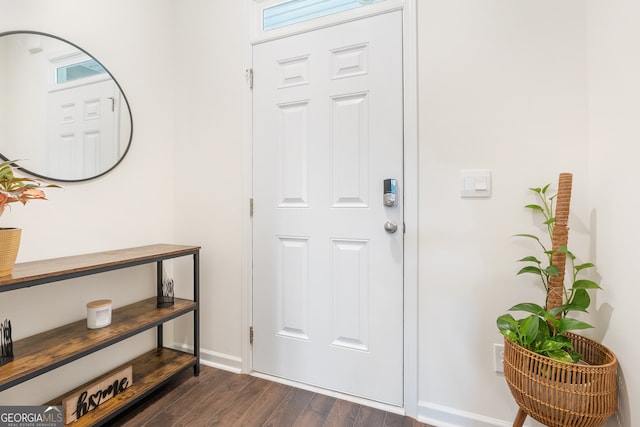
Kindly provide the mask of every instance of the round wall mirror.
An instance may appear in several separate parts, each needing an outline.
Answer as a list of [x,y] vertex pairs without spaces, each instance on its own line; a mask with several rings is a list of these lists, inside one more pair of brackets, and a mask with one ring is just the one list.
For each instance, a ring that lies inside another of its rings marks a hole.
[[25,172],[46,179],[58,181],[80,181],[92,179],[108,172],[120,163],[130,147],[133,129],[132,116],[128,102],[120,86],[105,66],[87,52],[74,44],[53,35],[28,31],[0,32],[0,158],[13,161]]

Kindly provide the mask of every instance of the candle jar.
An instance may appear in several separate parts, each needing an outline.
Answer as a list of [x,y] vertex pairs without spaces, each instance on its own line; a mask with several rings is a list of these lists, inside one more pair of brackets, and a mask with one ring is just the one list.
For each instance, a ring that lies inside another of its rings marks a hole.
[[89,329],[95,329],[105,327],[111,323],[112,305],[112,301],[107,299],[102,300],[98,300],[87,303],[87,325]]

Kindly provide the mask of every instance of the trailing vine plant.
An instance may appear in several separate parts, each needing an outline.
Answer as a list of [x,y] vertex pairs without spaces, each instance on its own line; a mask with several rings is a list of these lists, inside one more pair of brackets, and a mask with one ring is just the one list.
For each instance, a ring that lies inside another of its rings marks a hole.
[[[517,274],[531,274],[538,276],[545,293],[545,305],[528,302],[517,304],[508,310],[529,313],[526,317],[517,320],[509,313],[501,315],[497,320],[498,330],[508,339],[532,351],[563,362],[577,363],[583,357],[574,350],[571,340],[566,336],[566,332],[577,330],[592,328],[590,324],[568,316],[572,312],[586,312],[591,302],[588,289],[600,289],[599,283],[580,277],[585,270],[595,268],[591,262],[576,264],[576,257],[563,245],[551,251],[550,247],[555,227],[554,203],[557,194],[548,195],[549,184],[540,188],[530,188],[536,195],[538,203],[524,206],[542,217],[549,243],[532,234],[516,234],[515,236],[534,240],[541,250],[541,259],[533,255],[527,256],[517,261],[526,264]],[[566,272],[570,272],[571,286],[563,286],[563,305],[549,310],[550,279],[560,274],[558,267],[553,264],[553,253],[563,252],[569,261]]]

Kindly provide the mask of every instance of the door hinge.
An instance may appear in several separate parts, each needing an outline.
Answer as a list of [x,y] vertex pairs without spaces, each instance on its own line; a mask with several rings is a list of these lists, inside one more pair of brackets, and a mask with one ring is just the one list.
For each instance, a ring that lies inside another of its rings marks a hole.
[[254,211],[254,199],[252,198],[250,198],[249,205],[249,211],[250,217],[253,217]]
[[250,68],[246,70],[246,78],[250,89],[253,89],[254,79],[254,73],[252,68]]
[[249,338],[250,344],[253,344],[254,340],[254,329],[252,325],[249,329]]

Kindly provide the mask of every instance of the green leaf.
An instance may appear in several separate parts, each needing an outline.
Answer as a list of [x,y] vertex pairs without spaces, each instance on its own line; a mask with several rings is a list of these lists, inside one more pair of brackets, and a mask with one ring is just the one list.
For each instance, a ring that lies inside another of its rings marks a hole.
[[519,343],[518,336],[518,329],[519,325],[517,321],[509,314],[505,314],[497,318],[496,322],[498,327],[499,332],[506,337],[511,340]]
[[499,330],[503,335],[507,332],[512,332],[517,333],[518,329],[518,323],[511,314],[505,314],[497,318],[496,322]]
[[515,305],[508,310],[511,311],[522,311],[538,315],[545,312],[544,308],[534,303],[521,303],[516,305]]
[[560,350],[564,351],[568,353],[573,351],[573,345],[569,339],[564,336],[555,336],[547,339],[542,343],[541,343],[539,351],[541,353],[549,355],[549,354],[554,353]]
[[540,262],[535,256],[528,256],[516,261],[519,262],[533,262],[539,264],[541,264],[541,260]]
[[575,256],[569,251],[567,247],[563,245],[564,246],[560,246],[553,251],[554,252],[559,253],[563,253],[571,259],[575,259]]
[[563,311],[570,311],[570,310],[586,312],[589,306],[591,301],[588,292],[584,289],[576,289],[570,301],[566,305],[566,309]]
[[568,318],[564,318],[559,320],[558,325],[558,334],[562,334],[568,331],[575,330],[579,330],[593,328],[593,326],[582,321],[576,319]]
[[533,191],[539,194],[545,194],[547,190],[550,185],[551,184],[548,184],[541,188],[529,188],[529,190]]
[[514,332],[509,330],[500,330],[499,332],[504,336],[510,340],[519,344],[520,344],[520,341],[517,333]]
[[539,337],[543,339],[547,339],[550,338],[550,330],[548,322],[543,318],[539,317],[539,334],[538,332]]
[[558,266],[550,265],[545,270],[546,273],[551,276],[557,276],[559,275],[559,271],[557,267]]
[[555,218],[553,217],[551,218],[550,218],[543,222],[544,225],[554,224],[555,222]]
[[577,363],[582,359],[582,355],[581,354],[574,351],[568,351],[573,361],[573,363]]
[[546,355],[554,359],[569,363],[573,363],[573,359],[569,353],[567,351],[563,350],[556,350],[545,353],[548,354]]
[[553,327],[553,329],[557,331],[559,327],[559,322],[560,320],[555,316],[558,314],[553,312],[556,310],[550,310],[552,311],[544,313],[544,318],[547,322],[549,324]]
[[538,334],[539,326],[538,317],[533,314],[525,319],[520,320],[520,334],[524,345],[527,346],[531,344],[536,338]]
[[573,344],[569,338],[563,335],[558,335],[553,337],[554,341],[562,343],[567,349],[574,349]]
[[556,319],[556,315],[557,316],[565,311],[567,306],[566,305],[562,305],[562,306],[554,308],[548,311],[549,318],[546,320],[552,319]]
[[529,204],[531,205],[526,205],[525,208],[527,208],[538,211],[544,212],[544,210],[541,206],[533,204]]
[[595,265],[591,263],[583,263],[585,264],[581,264],[574,267],[576,271],[580,271],[584,269],[595,267]]
[[573,283],[572,289],[576,290],[577,289],[601,289],[601,287],[595,282],[590,280],[582,279]]
[[517,237],[528,237],[526,238],[537,240],[539,243],[540,239],[538,238],[539,237],[532,234],[529,234],[524,233],[520,234],[515,234],[512,236]]
[[550,352],[555,350],[559,350],[564,348],[564,343],[556,341],[552,339],[546,339],[542,344],[540,348],[540,350],[546,352]]
[[518,275],[526,273],[530,273],[538,275],[541,275],[543,270],[542,271],[539,267],[533,266],[526,266],[519,270],[517,274]]
[[539,352],[541,347],[545,344],[543,343],[550,338],[550,331],[549,326],[546,321],[542,318],[538,317],[538,332],[536,338],[529,347],[532,351]]

